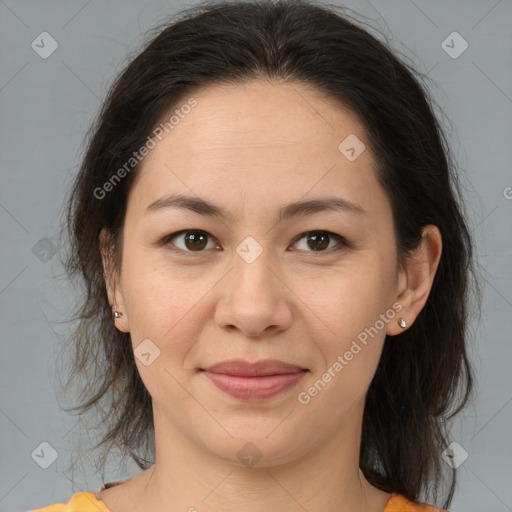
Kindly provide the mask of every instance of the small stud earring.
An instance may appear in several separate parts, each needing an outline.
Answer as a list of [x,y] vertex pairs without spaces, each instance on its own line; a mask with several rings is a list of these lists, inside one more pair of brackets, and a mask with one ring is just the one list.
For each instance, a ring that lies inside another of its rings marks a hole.
[[115,309],[116,306],[114,305],[112,306],[113,312],[113,318],[120,318],[122,315],[123,314]]
[[399,326],[402,328],[406,328],[407,326],[407,324],[404,318],[400,318],[398,321]]

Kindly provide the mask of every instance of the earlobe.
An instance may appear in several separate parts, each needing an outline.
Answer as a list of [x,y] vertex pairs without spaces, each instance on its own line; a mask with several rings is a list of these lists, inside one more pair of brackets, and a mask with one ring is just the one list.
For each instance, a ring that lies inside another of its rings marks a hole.
[[406,266],[399,279],[398,296],[394,299],[403,306],[396,324],[389,323],[386,333],[391,336],[398,334],[407,328],[411,326],[427,302],[440,261],[442,250],[442,238],[439,229],[434,225],[425,225],[422,230],[422,237],[419,245],[412,255],[407,257]]
[[116,328],[122,332],[129,333],[128,322],[126,315],[118,309],[122,309],[115,304],[111,306],[112,314],[112,320]]
[[127,320],[122,312],[118,310],[118,306],[115,304],[111,306],[112,314],[112,320],[117,329],[121,331],[126,333],[130,332],[127,326]]

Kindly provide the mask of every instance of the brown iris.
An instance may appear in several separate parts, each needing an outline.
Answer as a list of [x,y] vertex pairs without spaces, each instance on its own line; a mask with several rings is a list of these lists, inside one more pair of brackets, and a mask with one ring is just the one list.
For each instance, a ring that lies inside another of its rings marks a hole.
[[325,233],[317,233],[307,236],[307,242],[309,247],[316,251],[317,250],[322,250],[328,247],[329,243],[329,235]]

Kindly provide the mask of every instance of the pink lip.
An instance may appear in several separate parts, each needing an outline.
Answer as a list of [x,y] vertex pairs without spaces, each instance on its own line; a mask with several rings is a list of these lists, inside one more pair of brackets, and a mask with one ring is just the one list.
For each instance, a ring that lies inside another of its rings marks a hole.
[[277,360],[264,360],[252,363],[240,359],[223,362],[202,370],[205,374],[218,388],[231,396],[249,401],[257,401],[267,399],[287,390],[300,380],[308,370]]

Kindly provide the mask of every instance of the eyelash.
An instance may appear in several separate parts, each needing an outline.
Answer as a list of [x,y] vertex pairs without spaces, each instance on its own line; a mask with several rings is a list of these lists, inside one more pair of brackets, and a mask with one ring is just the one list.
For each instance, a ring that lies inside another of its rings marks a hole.
[[[321,251],[304,251],[314,255],[315,257],[340,251],[349,247],[350,247],[350,244],[345,238],[338,234],[323,230],[314,230],[305,232],[297,236],[292,245],[294,245],[308,235],[313,234],[324,234],[339,241],[338,246],[337,247]],[[196,254],[200,254],[206,251],[205,249],[197,251],[184,250],[175,246],[171,241],[177,237],[191,233],[202,234],[211,239],[213,238],[207,232],[197,229],[187,229],[189,230],[184,230],[165,236],[161,241],[161,245],[167,247],[168,249],[181,255],[189,256],[193,256]]]

